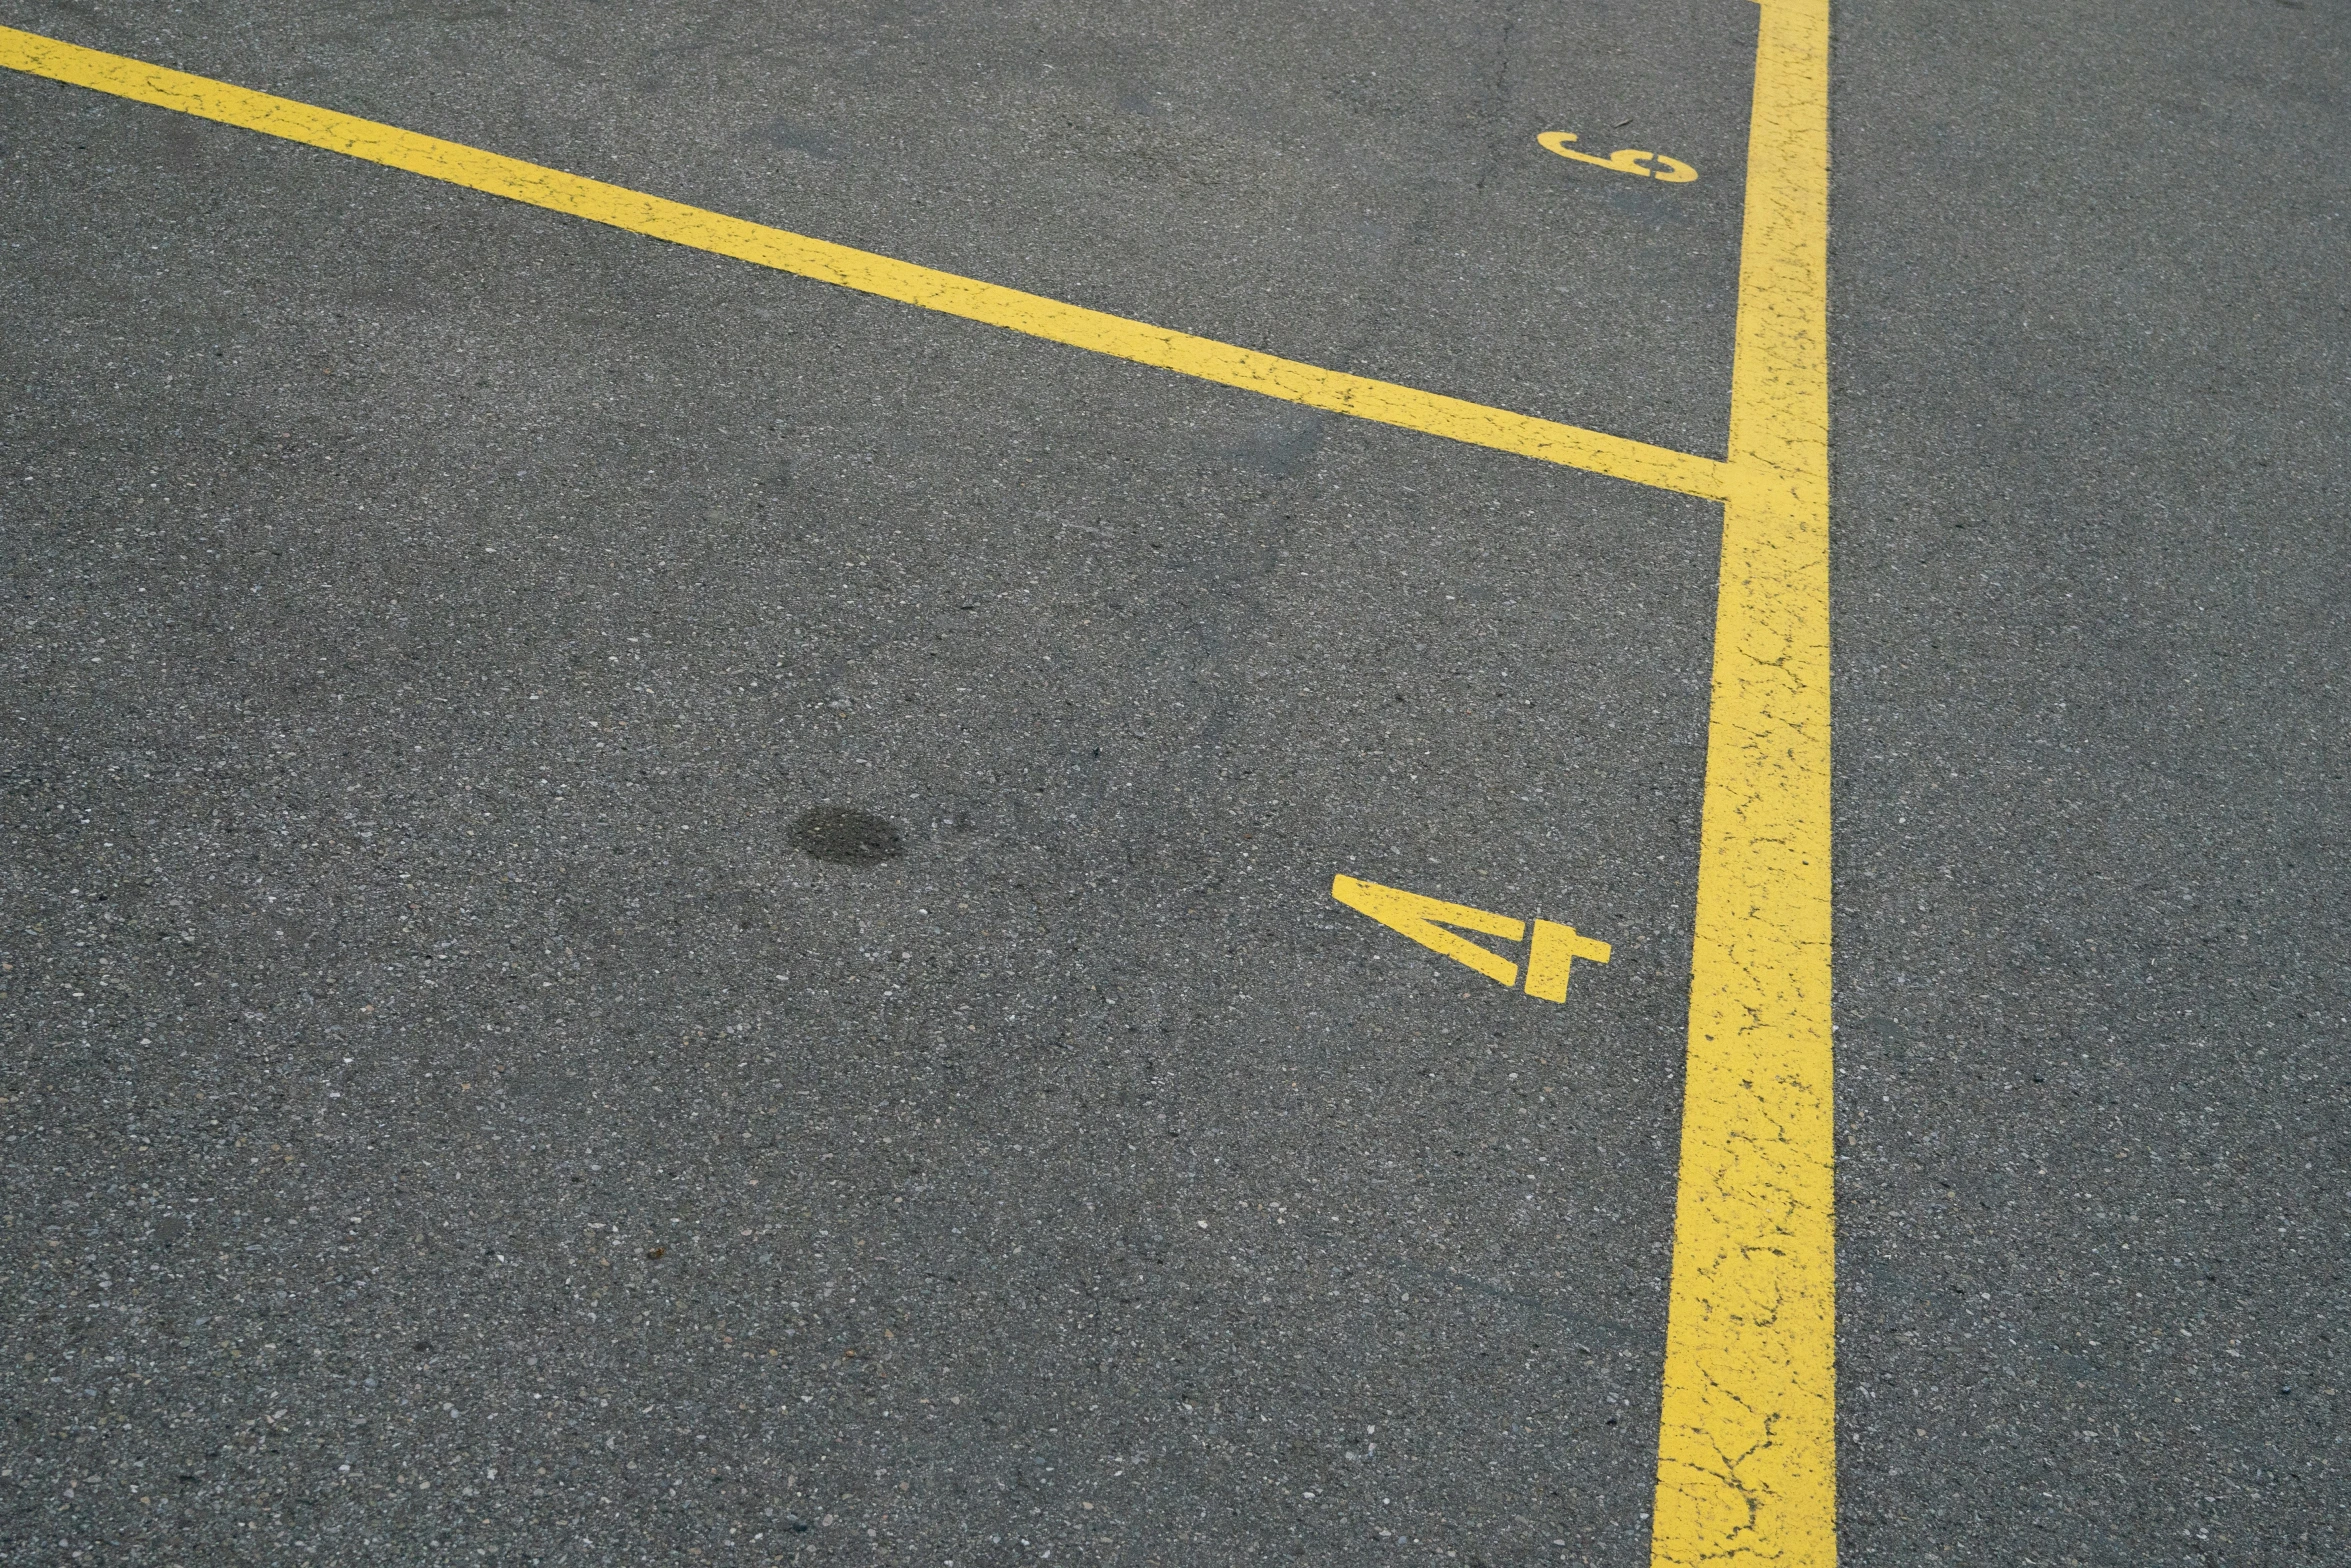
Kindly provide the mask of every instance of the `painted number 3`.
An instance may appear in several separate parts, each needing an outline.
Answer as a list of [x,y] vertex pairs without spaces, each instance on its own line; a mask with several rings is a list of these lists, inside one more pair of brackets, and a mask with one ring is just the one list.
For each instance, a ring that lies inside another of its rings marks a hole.
[[[1689,165],[1669,156],[1636,149],[1620,149],[1605,158],[1579,151],[1568,145],[1579,140],[1574,133],[1551,131],[1540,134],[1537,139],[1542,147],[1563,157],[1617,171],[1653,178],[1665,183],[1685,183],[1697,179],[1697,171]],[[1642,166],[1652,162],[1658,166],[1654,169]]]

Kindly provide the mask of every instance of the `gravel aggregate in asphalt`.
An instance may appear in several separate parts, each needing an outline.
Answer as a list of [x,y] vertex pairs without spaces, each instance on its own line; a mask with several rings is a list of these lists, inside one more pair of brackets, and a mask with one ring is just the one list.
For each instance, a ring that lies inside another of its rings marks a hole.
[[[1711,505],[1111,362],[17,75],[0,79],[0,511],[8,618],[0,712],[0,1218],[0,1558],[45,1562],[1646,1562],[1719,517]],[[2344,17],[2317,3],[1924,12],[1858,1],[1837,7],[1833,201],[1842,1558],[1849,1564],[2326,1564],[2345,1555],[2338,1422],[2344,1227],[2346,397]],[[519,5],[384,16],[321,5],[148,11],[27,1],[20,25],[1173,327],[1703,453],[1723,448],[1753,10],[1736,5],[1164,10]],[[1502,990],[1328,900],[1341,871],[1606,939],[1559,1008]],[[1686,158],[1701,178],[1673,188],[1574,169],[1532,143],[1561,124]]]

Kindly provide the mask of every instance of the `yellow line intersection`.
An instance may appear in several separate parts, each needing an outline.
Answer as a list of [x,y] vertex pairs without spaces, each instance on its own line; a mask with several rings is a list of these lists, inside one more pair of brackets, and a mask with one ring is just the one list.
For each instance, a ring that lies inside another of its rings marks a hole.
[[666,241],[1267,396],[1725,503],[1698,883],[1686,1083],[1652,1551],[1653,1566],[1740,1563],[1825,1568],[1835,1561],[1833,1097],[1830,1020],[1828,509],[1826,322],[1828,0],[1762,0],[1751,126],[1727,460],[1704,457],[1278,357],[842,246],[310,105],[0,26],[0,66],[331,151]]

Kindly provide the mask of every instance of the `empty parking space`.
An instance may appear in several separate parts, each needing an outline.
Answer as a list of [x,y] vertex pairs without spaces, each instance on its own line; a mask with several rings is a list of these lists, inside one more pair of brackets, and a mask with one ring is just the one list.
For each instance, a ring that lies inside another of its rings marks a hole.
[[[1864,921],[1865,992],[1840,976],[1844,1065],[1830,1059],[1828,27],[1817,5],[1736,3],[1646,11],[1193,14],[490,10],[365,23],[291,8],[218,21],[23,16],[6,79],[10,929],[11,1439],[5,1535],[32,1560],[1031,1561],[1833,1561],[1842,1422],[1849,1560],[1974,1559],[1948,1511],[1920,1526],[1899,1428],[1936,1453],[1945,1387],[1902,1389],[1898,1348],[1934,1320],[1891,1229],[1902,1168],[2021,1089],[1922,1088],[1947,1062],[1868,890],[1918,875],[1887,728],[1922,666],[1875,651],[1853,656],[1872,738],[1839,774],[1843,921]],[[1859,1273],[1861,1317],[1835,1311],[1831,1105],[1842,1088]],[[1886,515],[1859,530],[1868,637],[1883,638],[1907,537]],[[1870,306],[1856,363],[1884,385],[1890,316]],[[1879,1142],[1906,1082],[1948,1109]],[[1989,1322],[2039,1286],[1949,1290]],[[2103,1561],[2096,1536],[2060,1523],[2048,1561]],[[2130,1419],[2195,1426],[2125,1379]],[[2097,1122],[2067,1101],[2034,1137]]]

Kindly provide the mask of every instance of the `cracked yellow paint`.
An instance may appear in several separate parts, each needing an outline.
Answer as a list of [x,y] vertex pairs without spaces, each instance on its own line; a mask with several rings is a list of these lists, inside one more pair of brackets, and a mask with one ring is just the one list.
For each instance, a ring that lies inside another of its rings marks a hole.
[[1830,817],[1826,291],[1829,29],[1827,0],[1761,0],[1740,275],[1729,455],[1735,482],[1725,510],[1700,858],[1683,1128],[1652,1546],[1652,1568],[1708,1563],[1827,1568],[1835,1561],[1833,1098],[1830,998]]
[[815,239],[364,119],[0,26],[0,65],[350,156],[633,232],[998,327],[1322,409],[1718,501],[1728,497],[1728,464],[1708,458],[1262,353]]

